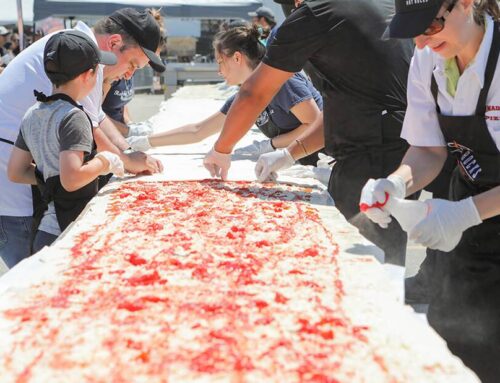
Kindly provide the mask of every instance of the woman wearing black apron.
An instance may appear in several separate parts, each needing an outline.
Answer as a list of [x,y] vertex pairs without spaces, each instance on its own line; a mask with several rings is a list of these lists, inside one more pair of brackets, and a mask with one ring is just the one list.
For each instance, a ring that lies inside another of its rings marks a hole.
[[[394,174],[404,179],[407,194],[423,188],[438,174],[446,157],[446,148],[457,159],[457,166],[453,173],[450,185],[450,201],[435,199],[427,201],[429,209],[428,216],[409,232],[411,238],[426,246],[449,252],[441,255],[447,258],[445,274],[439,285],[439,289],[429,308],[428,321],[447,342],[451,351],[462,359],[464,363],[476,372],[483,382],[500,382],[500,69],[499,53],[500,49],[500,25],[497,21],[500,15],[497,2],[493,0],[437,0],[416,4],[402,0],[397,0],[397,12],[387,32],[390,37],[401,38],[415,37],[417,47],[410,70],[408,89],[408,107],[402,133],[411,145],[400,167]],[[369,191],[377,200],[386,192],[391,193],[390,181],[381,178]],[[376,223],[388,221],[388,214],[381,208],[367,213]]]

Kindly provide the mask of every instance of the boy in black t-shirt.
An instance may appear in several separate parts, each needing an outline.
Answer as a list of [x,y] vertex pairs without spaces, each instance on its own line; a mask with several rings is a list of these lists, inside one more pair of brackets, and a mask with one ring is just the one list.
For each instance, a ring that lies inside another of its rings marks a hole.
[[87,203],[97,192],[97,176],[111,172],[123,176],[123,163],[116,154],[109,152],[95,153],[91,121],[76,100],[80,100],[88,95],[95,86],[97,64],[114,65],[117,57],[111,53],[100,51],[90,37],[80,31],[65,31],[56,34],[48,40],[44,53],[44,68],[54,87],[53,95],[49,96],[36,92],[38,103],[30,108],[23,119],[20,131],[10,158],[8,169],[9,179],[14,182],[38,185],[43,197],[44,207],[40,206],[39,226],[34,239],[33,250],[35,252],[52,243],[57,237],[81,212]]

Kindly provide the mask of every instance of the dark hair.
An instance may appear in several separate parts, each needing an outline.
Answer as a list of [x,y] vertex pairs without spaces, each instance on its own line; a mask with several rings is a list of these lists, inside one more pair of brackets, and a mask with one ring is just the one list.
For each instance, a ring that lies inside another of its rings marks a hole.
[[473,13],[474,21],[479,25],[484,25],[484,12],[488,13],[496,21],[500,19],[500,11],[499,6],[497,0],[476,0],[474,4],[474,8]]
[[239,26],[237,27],[229,28],[226,30],[222,30],[215,35],[213,43],[214,50],[219,54],[223,54],[227,56],[231,56],[238,51],[244,54],[248,59],[251,68],[254,69],[264,57],[266,50],[265,46],[260,41],[261,35],[258,28],[255,26]]

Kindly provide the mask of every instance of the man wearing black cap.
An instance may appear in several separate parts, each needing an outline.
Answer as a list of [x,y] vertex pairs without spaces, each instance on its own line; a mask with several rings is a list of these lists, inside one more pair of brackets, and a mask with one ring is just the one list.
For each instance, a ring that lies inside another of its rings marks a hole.
[[[35,89],[49,96],[52,92],[52,85],[44,70],[43,63],[43,54],[45,46],[52,35],[48,35],[33,44],[18,55],[0,77],[0,190],[0,225],[3,229],[4,238],[0,242],[0,255],[8,267],[12,267],[30,254],[31,225],[33,210],[33,198],[31,189],[26,185],[12,183],[7,177],[6,167],[22,118],[28,109],[36,102],[33,91]],[[141,152],[123,153],[130,147],[101,109],[103,81],[113,81],[119,78],[130,78],[136,70],[150,63],[157,72],[165,69],[155,52],[160,41],[160,29],[153,16],[147,11],[139,11],[129,8],[120,10],[98,22],[94,31],[81,21],[74,29],[84,33],[92,39],[101,50],[113,52],[117,58],[117,64],[113,66],[98,66],[96,84],[88,96],[81,101],[94,126],[94,136],[99,151],[110,151],[118,154],[129,172],[134,173],[161,171],[162,167],[159,161]]]
[[266,39],[270,36],[274,35],[276,31],[276,21],[275,16],[271,9],[264,7],[260,7],[253,12],[249,12],[248,15],[252,17],[252,24],[259,26],[263,29],[262,39]]
[[406,90],[407,72],[413,49],[411,41],[382,42],[379,37],[386,28],[386,22],[394,8],[391,0],[313,0],[304,2],[281,25],[261,64],[243,85],[226,118],[223,130],[213,149],[205,159],[205,165],[214,174],[226,174],[230,164],[230,154],[235,144],[251,126],[257,115],[292,74],[300,70],[308,60],[324,80],[324,119],[310,129],[303,138],[292,144],[288,149],[261,156],[256,171],[259,179],[264,179],[284,166],[290,166],[296,160],[325,147],[325,151],[337,160],[330,179],[329,190],[338,209],[348,220],[359,228],[361,233],[384,250],[386,262],[402,266],[405,262],[406,235],[397,223],[393,222],[388,230],[381,229],[359,213],[359,197],[363,186],[368,179],[379,174],[388,174],[397,167],[407,147],[399,135],[406,105]]
[[[122,162],[117,154],[106,151],[102,151],[96,154],[91,121],[77,101],[88,95],[95,86],[98,65],[114,65],[118,61],[113,53],[100,51],[90,37],[79,31],[63,31],[52,36],[46,44],[44,54],[44,69],[55,89],[50,97],[35,91],[38,102],[29,109],[22,121],[20,131],[9,161],[8,174],[11,181],[28,184],[37,184],[43,197],[38,210],[39,216],[35,217],[37,224],[33,247],[34,253],[52,243],[81,212],[92,197],[96,195],[98,190],[98,177],[111,172],[122,176],[124,171]],[[36,168],[31,165],[34,159]]]

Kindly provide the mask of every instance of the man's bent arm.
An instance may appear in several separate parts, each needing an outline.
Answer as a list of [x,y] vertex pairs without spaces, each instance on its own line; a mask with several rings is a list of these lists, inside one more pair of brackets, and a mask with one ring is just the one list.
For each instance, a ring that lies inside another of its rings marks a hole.
[[120,132],[113,122],[110,118],[106,116],[99,124],[99,127],[106,136],[116,147],[122,151],[127,149],[129,146],[124,137]]

